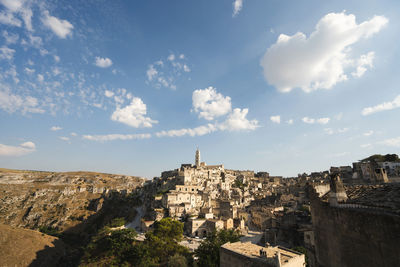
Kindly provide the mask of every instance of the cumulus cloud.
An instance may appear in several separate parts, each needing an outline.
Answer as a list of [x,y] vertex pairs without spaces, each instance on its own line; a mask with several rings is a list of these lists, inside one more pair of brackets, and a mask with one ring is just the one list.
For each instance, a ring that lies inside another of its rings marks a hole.
[[330,120],[330,118],[322,118],[316,119],[307,117],[303,117],[302,120],[304,123],[311,124],[317,123],[318,124],[327,124]]
[[60,135],[59,139],[65,141],[70,141],[70,138],[69,137],[61,136]]
[[274,123],[280,124],[281,120],[281,117],[278,115],[274,116],[270,116],[270,120]]
[[381,142],[380,143],[387,146],[393,147],[400,148],[400,137],[396,137],[396,138],[387,139]]
[[193,128],[185,128],[176,130],[162,131],[156,133],[157,138],[158,137],[162,137],[166,136],[169,137],[179,137],[187,135],[192,137],[196,136],[200,136],[211,133],[218,130],[217,126],[213,124],[208,124],[206,125],[205,125]]
[[367,70],[367,67],[371,68],[372,66],[373,68],[373,61],[375,54],[374,52],[370,52],[365,55],[362,55],[358,61],[357,62],[357,67],[355,71],[351,73],[353,76],[358,78],[362,76]]
[[220,122],[211,123],[197,127],[193,128],[187,128],[177,129],[165,131],[161,131],[156,133],[156,137],[165,137],[163,136],[172,137],[191,136],[191,137],[204,135],[209,134],[213,132],[220,131],[232,131],[255,130],[258,126],[258,120],[249,120],[245,117],[247,117],[248,109],[243,109],[236,108],[227,118],[226,120],[220,123]]
[[378,32],[388,23],[388,19],[383,16],[376,16],[357,25],[355,15],[351,14],[348,15],[344,13],[330,13],[326,15],[318,22],[314,31],[307,37],[302,31],[290,36],[281,33],[276,43],[269,47],[261,60],[260,64],[263,69],[265,77],[269,84],[273,85],[281,92],[289,92],[294,88],[300,88],[307,92],[319,89],[329,89],[337,83],[348,79],[345,68],[356,67],[353,76],[357,77],[363,74],[367,66],[372,66],[373,51],[363,56],[356,62],[349,57],[351,46],[364,38],[368,38]]
[[36,149],[36,147],[34,143],[29,141],[30,142],[25,142],[21,144],[18,146],[12,146],[1,144],[0,145],[0,156],[21,156],[26,155],[35,151]]
[[111,117],[112,120],[120,122],[136,128],[143,127],[152,127],[152,124],[159,123],[157,121],[145,116],[147,113],[147,107],[140,98],[134,97],[129,105],[128,105],[123,108],[117,107]]
[[19,14],[23,21],[24,21],[26,28],[28,31],[32,31],[32,22],[31,24],[32,16],[33,14],[31,9],[30,8],[30,1],[20,0],[0,0],[1,4],[6,7],[6,9],[0,12],[0,23],[7,24],[13,26],[15,26],[20,27],[22,24],[20,20],[14,17],[14,14]]
[[290,120],[286,121],[287,124],[292,125],[294,121],[292,120],[294,119],[288,119]]
[[11,13],[10,12],[0,11],[0,23],[12,26],[20,27],[22,24],[22,22]]
[[105,90],[105,96],[109,98],[113,97],[114,96],[114,92],[107,90]]
[[51,16],[47,10],[43,12],[42,23],[47,27],[60,38],[64,39],[72,35],[72,31],[74,27],[69,21],[57,18],[58,17]]
[[110,67],[113,63],[111,59],[107,58],[97,57],[95,59],[95,64],[97,67],[106,68]]
[[385,102],[381,104],[376,105],[376,106],[364,108],[362,111],[362,115],[364,115],[364,116],[379,112],[389,110],[395,109],[400,107],[400,95],[398,95],[394,100],[389,102]]
[[12,94],[9,89],[9,88],[2,86],[0,89],[0,109],[2,109],[9,113],[13,113],[17,111],[21,111],[22,114],[31,113],[44,113],[43,109],[39,107],[37,98],[35,98],[31,96],[23,96]]
[[53,126],[49,129],[52,131],[57,131],[62,130],[62,128],[58,126]]
[[193,111],[199,114],[199,118],[203,118],[207,120],[213,120],[217,117],[227,114],[231,111],[231,98],[228,96],[224,97],[221,93],[217,93],[216,89],[212,87],[209,87],[205,89],[198,89],[193,91],[192,98]]
[[85,135],[84,134],[83,139],[94,141],[98,141],[101,142],[117,140],[123,140],[142,139],[147,139],[151,137],[151,134],[109,134],[107,135]]
[[235,108],[231,114],[229,114],[228,119],[227,117],[226,121],[219,125],[219,128],[222,130],[234,131],[243,130],[254,130],[259,127],[258,125],[258,121],[254,119],[252,120],[248,120],[247,118],[248,110],[246,107],[245,109]]
[[233,17],[237,16],[242,9],[243,5],[243,0],[235,0],[233,3]]
[[2,34],[6,42],[6,44],[14,44],[18,41],[19,37],[19,35],[17,34],[7,32],[9,31],[4,30]]
[[158,72],[154,67],[153,65],[149,65],[149,68],[146,73],[147,76],[149,81],[152,81],[154,77],[158,74]]
[[1,48],[0,46],[0,60],[6,59],[7,60],[12,60],[14,56],[15,50],[7,47],[6,46],[2,46]]

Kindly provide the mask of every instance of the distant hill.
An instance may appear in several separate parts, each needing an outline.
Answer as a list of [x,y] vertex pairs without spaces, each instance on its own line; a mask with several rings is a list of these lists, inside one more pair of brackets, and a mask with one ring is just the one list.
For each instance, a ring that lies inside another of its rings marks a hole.
[[361,162],[369,162],[373,161],[378,162],[400,162],[399,156],[396,154],[388,154],[384,155],[378,154],[376,154],[361,160]]

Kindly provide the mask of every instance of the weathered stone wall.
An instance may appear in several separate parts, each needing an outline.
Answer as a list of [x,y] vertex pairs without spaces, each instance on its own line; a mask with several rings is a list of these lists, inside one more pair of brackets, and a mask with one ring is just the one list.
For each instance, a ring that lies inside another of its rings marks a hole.
[[400,247],[398,243],[400,239],[400,216],[383,213],[365,209],[357,209],[338,207],[332,207],[327,203],[322,201],[314,195],[311,200],[311,208],[314,232],[315,234],[316,256],[319,266],[329,267],[330,266],[352,267],[363,266],[400,266]]

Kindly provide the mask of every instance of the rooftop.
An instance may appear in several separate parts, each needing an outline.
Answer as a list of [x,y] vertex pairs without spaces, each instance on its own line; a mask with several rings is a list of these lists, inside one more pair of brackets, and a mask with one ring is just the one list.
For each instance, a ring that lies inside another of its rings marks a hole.
[[[252,258],[263,259],[270,258],[272,259],[276,254],[279,250],[281,257],[281,262],[283,263],[290,260],[292,258],[294,258],[302,254],[278,246],[274,247],[270,246],[268,247],[264,247],[254,244],[250,242],[239,242],[241,241],[233,243],[227,243],[222,246],[222,248],[229,250],[248,257]],[[266,253],[266,258],[260,258],[260,250],[263,249]]]

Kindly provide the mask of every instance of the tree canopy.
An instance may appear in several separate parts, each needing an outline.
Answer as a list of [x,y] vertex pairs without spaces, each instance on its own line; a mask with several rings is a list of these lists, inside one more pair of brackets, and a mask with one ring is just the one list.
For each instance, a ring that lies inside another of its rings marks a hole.
[[231,243],[239,241],[240,235],[239,231],[233,230],[218,230],[220,231],[215,231],[211,233],[207,236],[206,240],[203,241],[195,252],[195,256],[198,258],[197,261],[198,266],[203,267],[218,267],[220,260],[219,250],[222,245],[228,242],[232,242]]

